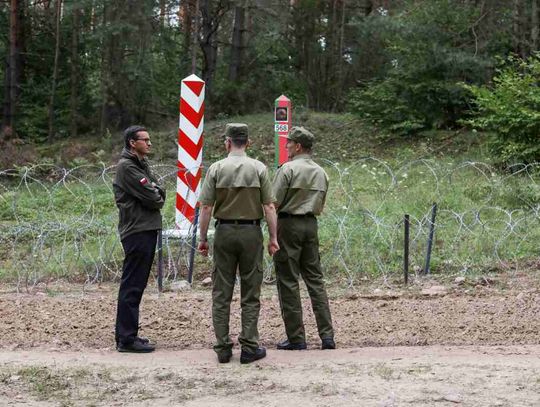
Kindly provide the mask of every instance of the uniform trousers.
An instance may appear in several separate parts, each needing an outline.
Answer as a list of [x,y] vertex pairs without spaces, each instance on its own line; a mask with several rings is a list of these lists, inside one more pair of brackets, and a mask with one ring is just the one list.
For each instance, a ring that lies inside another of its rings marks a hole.
[[243,351],[253,353],[257,350],[259,338],[258,322],[260,307],[260,294],[263,277],[262,265],[263,249],[263,236],[260,226],[256,225],[230,224],[217,224],[214,239],[214,262],[212,298],[212,317],[216,340],[214,349],[218,354],[229,350],[234,346],[229,335],[230,306],[233,294],[237,270],[238,270],[240,278],[241,310],[241,332],[238,339]]
[[139,308],[143,293],[146,287],[154,257],[157,240],[157,230],[152,230],[131,234],[122,240],[122,244],[125,254],[121,281],[118,294],[118,300],[116,324],[116,343],[128,344],[133,343],[138,334],[139,322]]
[[316,321],[320,338],[333,338],[334,334],[327,293],[325,287],[324,278],[320,264],[317,220],[314,216],[278,218],[278,242],[281,249],[273,256],[276,270],[277,284],[282,316],[288,340],[292,343],[298,343],[305,342],[305,332],[299,286],[299,279],[301,275],[307,287]]

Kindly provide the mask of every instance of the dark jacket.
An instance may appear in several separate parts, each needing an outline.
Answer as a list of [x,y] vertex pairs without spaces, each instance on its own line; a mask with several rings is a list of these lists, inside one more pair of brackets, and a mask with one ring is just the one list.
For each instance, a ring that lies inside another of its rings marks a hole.
[[162,228],[162,221],[160,211],[164,204],[165,200],[165,190],[158,183],[157,179],[151,172],[147,159],[140,160],[138,157],[126,149],[124,149],[119,160],[113,185],[116,204],[119,209],[119,231],[121,240],[134,233],[152,230],[157,230]]

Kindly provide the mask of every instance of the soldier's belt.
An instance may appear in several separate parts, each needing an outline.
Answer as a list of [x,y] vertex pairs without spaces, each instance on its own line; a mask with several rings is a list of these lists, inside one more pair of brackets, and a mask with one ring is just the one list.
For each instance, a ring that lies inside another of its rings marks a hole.
[[216,219],[215,226],[216,226],[220,224],[227,224],[248,225],[255,225],[259,226],[260,224],[260,219],[252,220],[240,219],[236,220],[226,219]]
[[278,218],[282,219],[283,218],[311,218],[316,216],[312,213],[300,214],[291,214],[283,212],[279,212],[278,214]]

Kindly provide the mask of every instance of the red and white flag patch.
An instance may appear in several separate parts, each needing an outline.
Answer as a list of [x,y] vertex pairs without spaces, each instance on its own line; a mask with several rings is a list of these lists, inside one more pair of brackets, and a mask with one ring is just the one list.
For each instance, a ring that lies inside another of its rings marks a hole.
[[148,181],[146,177],[143,178],[139,181],[141,185],[144,185],[148,183]]

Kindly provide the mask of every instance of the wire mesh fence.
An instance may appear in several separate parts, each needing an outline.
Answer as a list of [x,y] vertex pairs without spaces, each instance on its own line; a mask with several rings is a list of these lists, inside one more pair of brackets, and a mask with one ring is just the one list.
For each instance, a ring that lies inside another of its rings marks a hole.
[[[319,219],[319,228],[322,264],[327,274],[341,277],[349,286],[369,276],[394,276],[402,272],[403,256],[403,218],[406,213],[410,218],[410,266],[415,274],[424,270],[433,202],[438,205],[431,263],[432,272],[462,274],[491,269],[537,256],[540,233],[540,164],[516,164],[503,171],[484,162],[455,162],[448,160],[417,160],[398,165],[374,157],[367,157],[348,164],[319,160],[330,176],[330,185],[325,212]],[[112,184],[115,166],[85,165],[69,169],[44,164],[0,171],[0,277],[16,281],[20,285],[31,285],[43,280],[67,277],[91,283],[120,277],[123,255],[117,232],[118,213],[113,200]],[[163,247],[165,279],[169,281],[185,278],[192,241],[165,238]],[[177,168],[171,165],[159,164],[152,167],[170,192],[163,213],[164,229],[174,229],[174,217]],[[195,274],[211,268],[211,260],[196,256]],[[271,282],[273,268],[270,258],[265,258],[265,279]]]

